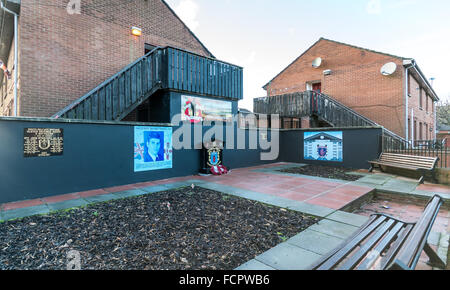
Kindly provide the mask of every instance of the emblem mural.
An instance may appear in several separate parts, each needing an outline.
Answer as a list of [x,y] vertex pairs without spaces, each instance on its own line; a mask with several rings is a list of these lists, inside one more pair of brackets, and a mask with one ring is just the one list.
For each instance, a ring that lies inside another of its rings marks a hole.
[[343,135],[342,131],[329,131],[325,132],[304,132],[304,160],[315,160],[326,161],[343,162]]

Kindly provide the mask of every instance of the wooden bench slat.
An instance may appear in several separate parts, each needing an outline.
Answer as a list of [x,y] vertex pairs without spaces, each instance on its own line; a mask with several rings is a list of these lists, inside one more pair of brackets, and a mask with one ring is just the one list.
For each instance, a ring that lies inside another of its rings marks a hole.
[[389,231],[389,232],[372,251],[368,253],[367,258],[359,265],[354,269],[358,270],[366,270],[372,267],[374,263],[378,260],[380,256],[391,243],[405,225],[404,223],[400,222],[396,222],[395,226]]
[[382,158],[378,161],[383,162],[391,162],[408,164],[417,165],[423,165],[428,167],[429,166],[433,166],[434,162],[427,162],[419,161],[408,159],[403,160],[399,159],[392,159]]
[[409,158],[397,158],[393,157],[387,158],[388,157],[384,157],[379,160],[400,161],[398,162],[410,161],[420,163],[429,164],[433,164],[435,160],[425,160]]
[[437,157],[428,157],[409,155],[404,155],[392,153],[386,153],[382,152],[378,160],[368,161],[371,165],[369,172],[372,172],[376,165],[382,169],[381,166],[398,168],[402,169],[418,171],[422,172],[422,175],[419,180],[419,183],[423,183],[425,177],[424,175],[426,170],[431,172],[434,179],[436,179],[435,174],[435,169],[437,162],[440,159]]
[[395,158],[404,159],[408,159],[412,157],[413,157],[418,160],[427,161],[432,161],[439,157],[433,156],[427,156],[429,157],[414,155],[404,155],[392,154],[388,154],[384,153],[383,156],[386,158]]
[[377,219],[379,215],[371,215],[369,219],[351,236],[344,241],[337,247],[336,248],[320,258],[320,259],[313,264],[309,266],[310,271],[311,270],[315,270],[328,260],[331,257],[337,253],[343,246],[347,244],[352,240],[370,225],[373,221]]
[[374,222],[367,226],[368,227],[364,230],[347,244],[328,260],[319,267],[318,270],[327,270],[331,269],[340,262],[341,262],[343,258],[355,248],[365,238],[371,233],[381,224],[387,219],[383,216],[379,216]]
[[361,246],[359,250],[350,257],[343,265],[338,268],[340,270],[348,270],[352,268],[362,260],[367,253],[385,234],[394,224],[395,222],[396,221],[391,219],[387,221],[382,224],[380,229],[366,242]]
[[400,265],[402,264],[408,267],[414,267],[417,262],[418,258],[417,252],[422,250],[425,243],[427,242],[424,238],[430,231],[438,212],[440,207],[442,203],[442,199],[438,196],[435,196],[425,209],[424,213],[414,227],[398,254],[396,258],[396,264]]
[[382,257],[380,265],[380,269],[385,269],[387,265],[389,265],[395,256],[401,246],[411,231],[414,225],[415,224],[409,224],[404,228],[403,228],[399,234],[398,238],[395,241],[391,246],[387,253],[386,253],[384,257]]
[[414,269],[422,252],[426,253],[434,267],[445,268],[445,264],[428,244],[427,239],[443,201],[439,195],[435,195],[428,203],[417,223],[407,223],[386,214],[378,214],[372,215],[368,221],[343,243],[328,254],[322,257],[315,265],[310,267],[310,269],[328,270],[334,269],[341,270],[356,269],[360,270],[375,269]]
[[434,163],[434,161],[430,162],[431,161],[425,161],[410,159],[404,159],[386,158],[382,158],[378,160],[380,161],[395,162],[403,163],[407,162],[408,163],[420,164],[429,165],[433,165]]
[[388,156],[405,157],[413,157],[427,159],[434,159],[439,157],[433,156],[435,157],[431,156],[423,156],[413,155],[409,155],[394,153],[383,153],[383,155]]
[[425,167],[421,167],[407,166],[402,164],[390,163],[378,162],[372,161],[369,163],[374,164],[376,164],[384,166],[389,166],[399,168],[403,168],[413,170],[433,170]]

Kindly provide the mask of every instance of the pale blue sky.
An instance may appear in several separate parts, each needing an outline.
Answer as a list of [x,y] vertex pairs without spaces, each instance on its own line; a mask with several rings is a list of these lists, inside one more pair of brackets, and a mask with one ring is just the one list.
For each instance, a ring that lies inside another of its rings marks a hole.
[[239,106],[252,109],[252,98],[264,96],[265,91],[261,88],[266,83],[321,37],[400,56],[414,58],[428,79],[435,76],[434,88],[441,99],[450,99],[450,0],[317,0],[313,1],[299,0],[166,0],[169,4],[205,45],[218,59],[230,62],[244,67],[244,99]]

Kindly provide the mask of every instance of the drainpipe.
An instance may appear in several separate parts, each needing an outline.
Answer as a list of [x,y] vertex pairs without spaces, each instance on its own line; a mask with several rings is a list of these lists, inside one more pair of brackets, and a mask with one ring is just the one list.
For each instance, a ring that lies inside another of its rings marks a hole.
[[414,150],[414,136],[415,138],[414,133],[414,108],[412,108],[411,111],[411,139],[412,147]]
[[0,0],[0,8],[9,13],[13,14],[14,16],[14,116],[17,116],[17,99],[18,79],[18,14],[12,11],[5,7],[4,8],[3,2],[4,1]]
[[[410,69],[416,66],[415,60],[411,59],[409,60],[405,60],[404,59],[403,64],[405,67],[405,125],[406,123],[405,130],[405,138],[408,142],[409,140],[409,126],[408,122],[409,108],[408,109],[409,99],[408,91],[409,83],[409,69]],[[414,142],[413,138],[411,138],[412,142],[412,146],[414,146]],[[411,134],[413,137],[413,129],[411,129]],[[413,122],[413,118],[411,118],[412,123]],[[412,125],[411,128],[413,128]]]
[[436,101],[434,99],[433,102],[434,118],[433,135],[434,133],[434,143],[436,143],[437,139],[437,114],[436,109],[437,109],[436,105]]

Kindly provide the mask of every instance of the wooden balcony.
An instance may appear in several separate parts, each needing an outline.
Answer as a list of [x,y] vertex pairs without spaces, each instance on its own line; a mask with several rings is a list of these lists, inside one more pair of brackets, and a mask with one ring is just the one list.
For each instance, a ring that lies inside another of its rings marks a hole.
[[158,47],[129,65],[79,99],[74,102],[53,116],[53,118],[83,119],[90,120],[121,120],[157,91],[163,89],[172,90],[206,96],[222,98],[236,101],[243,99],[243,71],[242,67],[237,66],[210,58],[205,57],[183,50],[171,47]]

